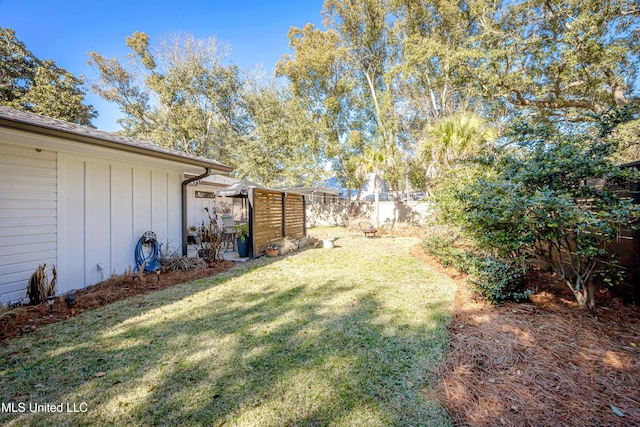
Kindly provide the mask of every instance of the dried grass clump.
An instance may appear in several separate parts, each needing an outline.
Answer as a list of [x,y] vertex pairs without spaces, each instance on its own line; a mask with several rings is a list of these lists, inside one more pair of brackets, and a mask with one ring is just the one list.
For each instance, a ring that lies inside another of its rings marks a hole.
[[57,275],[55,266],[51,266],[51,271],[52,277],[51,281],[49,280],[45,270],[46,264],[38,266],[36,270],[29,279],[27,290],[27,296],[29,299],[31,304],[37,305],[47,301],[47,297],[56,295],[55,294]]
[[193,271],[202,269],[207,268],[208,264],[204,259],[195,257],[180,256],[180,255],[175,254],[167,257],[163,257],[162,262],[163,267],[167,270],[172,272],[181,271]]
[[7,307],[1,304],[0,305],[0,339],[7,331],[15,329],[18,324],[24,321],[27,317],[28,312],[26,308],[22,307]]

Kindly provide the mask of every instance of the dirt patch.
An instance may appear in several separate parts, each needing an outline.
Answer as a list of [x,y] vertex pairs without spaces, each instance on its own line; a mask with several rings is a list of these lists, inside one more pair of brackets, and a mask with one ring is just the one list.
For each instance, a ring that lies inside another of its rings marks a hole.
[[159,277],[155,274],[147,274],[141,278],[129,276],[117,276],[92,286],[76,291],[77,299],[71,307],[67,307],[63,297],[56,298],[52,311],[46,303],[36,306],[23,306],[15,309],[9,314],[5,314],[0,320],[0,343],[22,334],[32,332],[42,325],[58,322],[78,315],[85,311],[94,309],[109,303],[136,295],[162,289],[201,278],[214,276],[231,268],[234,263],[227,261],[223,261],[201,270],[189,271],[163,272]]
[[442,402],[457,426],[615,426],[640,425],[640,310],[632,306],[626,306],[606,292],[599,294],[599,305],[593,312],[579,309],[564,285],[553,276],[539,272],[529,276],[529,284],[536,292],[529,303],[491,306],[469,290],[464,274],[444,268],[418,245],[412,253],[437,270],[453,277],[458,285],[454,306],[454,317],[449,327],[451,338],[450,349],[439,372],[442,383]]

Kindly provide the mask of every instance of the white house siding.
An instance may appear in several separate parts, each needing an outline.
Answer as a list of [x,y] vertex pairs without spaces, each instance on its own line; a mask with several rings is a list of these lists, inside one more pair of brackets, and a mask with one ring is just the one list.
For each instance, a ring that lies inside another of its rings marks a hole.
[[56,185],[56,164],[57,156],[55,152],[21,147],[0,143],[0,301],[13,301],[25,298],[28,280],[39,264],[45,263],[49,266],[56,263],[57,244],[56,239],[57,196]]
[[59,176],[59,191],[58,206],[60,219],[59,224],[58,242],[60,250],[58,256],[58,277],[60,293],[97,283],[113,274],[120,274],[135,266],[134,246],[145,231],[153,231],[165,249],[179,250],[181,242],[181,173],[177,171],[125,163],[107,159],[85,158],[74,154],[58,153]]
[[[201,191],[211,193],[213,193],[223,187],[218,187],[203,185],[194,185],[192,184],[187,186],[187,226],[200,226],[203,222],[207,225],[209,221],[208,216],[204,208],[207,207],[210,212],[222,212],[224,209],[232,204],[232,199],[226,197],[206,198],[196,197],[196,191]],[[230,208],[226,209],[230,212]]]
[[56,265],[58,274],[57,293],[61,294],[97,283],[113,274],[120,274],[135,266],[135,245],[145,231],[154,231],[164,250],[181,250],[182,228],[182,184],[185,174],[196,177],[208,168],[224,173],[231,168],[212,161],[174,152],[103,132],[40,116],[0,107],[0,302],[12,302],[25,299],[28,280],[39,264]]

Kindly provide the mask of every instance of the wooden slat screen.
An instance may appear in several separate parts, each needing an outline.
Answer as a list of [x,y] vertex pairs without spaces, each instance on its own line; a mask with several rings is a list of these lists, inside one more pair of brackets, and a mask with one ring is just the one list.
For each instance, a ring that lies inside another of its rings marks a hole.
[[278,241],[282,238],[283,227],[282,220],[282,203],[283,193],[256,189],[254,192],[253,217],[253,227],[252,234],[254,249],[254,256],[263,252],[267,244]]
[[305,212],[303,195],[289,194],[267,190],[255,189],[252,214],[252,225],[253,253],[255,257],[264,252],[265,247],[270,243],[277,242],[284,237],[292,239],[298,239],[305,236]]
[[285,212],[286,236],[292,239],[297,239],[305,236],[305,223],[304,225],[305,217],[304,198],[302,195],[292,194],[287,194],[285,198]]

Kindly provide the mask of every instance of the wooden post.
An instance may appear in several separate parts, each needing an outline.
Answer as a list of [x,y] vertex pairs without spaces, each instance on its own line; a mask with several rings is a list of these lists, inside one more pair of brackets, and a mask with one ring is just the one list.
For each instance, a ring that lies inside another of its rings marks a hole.
[[253,235],[254,233],[254,224],[255,220],[254,215],[254,210],[252,207],[253,203],[250,203],[253,201],[249,201],[249,196],[247,196],[248,210],[248,215],[249,241],[247,242],[249,249],[249,258],[252,259],[254,258],[256,253],[254,245],[255,240]]
[[286,207],[286,193],[281,193],[282,216],[282,233],[281,233],[283,238],[287,236],[286,229],[287,205]]
[[301,196],[302,203],[303,221],[303,236],[307,237],[306,236],[306,198],[303,196]]

